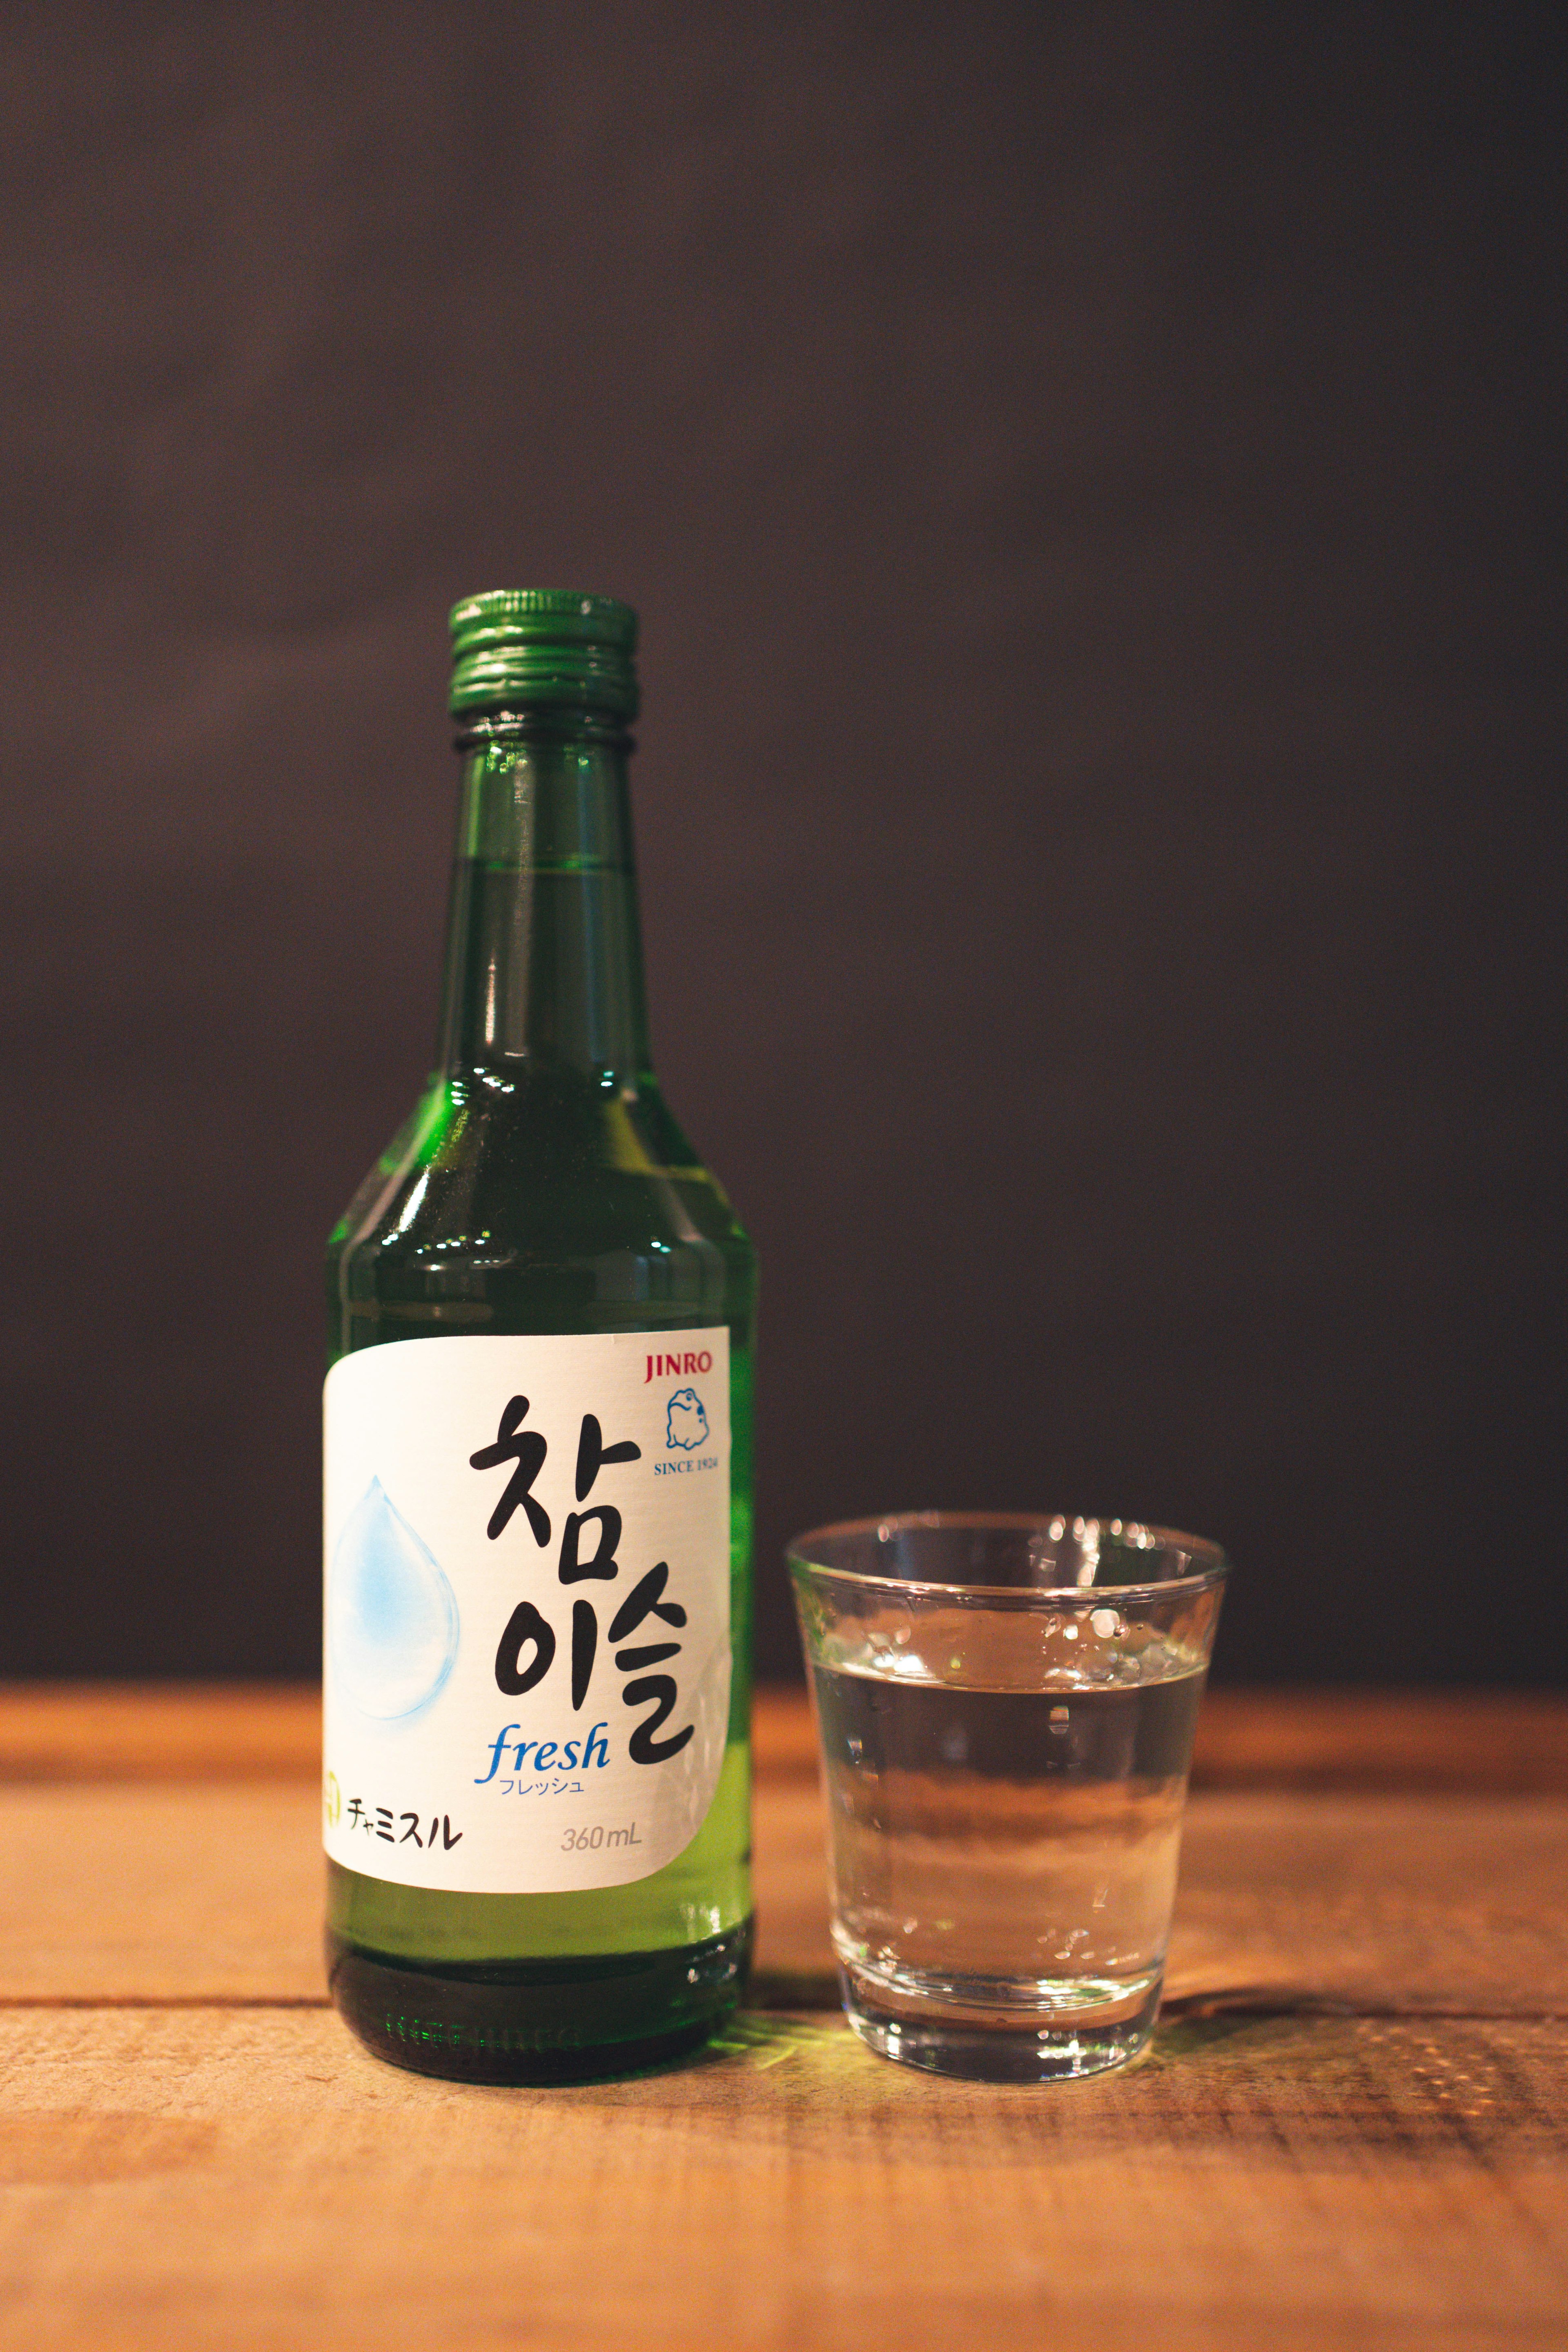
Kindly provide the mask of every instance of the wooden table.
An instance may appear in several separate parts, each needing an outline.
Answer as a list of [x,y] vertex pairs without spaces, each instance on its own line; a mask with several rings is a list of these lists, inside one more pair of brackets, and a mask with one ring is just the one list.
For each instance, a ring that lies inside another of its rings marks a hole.
[[302,1692],[0,1692],[2,2343],[52,2347],[537,2347],[543,2352],[705,2352],[710,2347],[1053,2347],[1083,2352],[1564,2346],[1568,2340],[1568,1712],[1550,1700],[1391,1700],[1213,1694],[1207,1702],[1166,2009],[1151,2057],[1121,2076],[1042,2090],[971,2087],[895,2068],[863,2050],[838,2019],[824,1925],[819,1818],[808,1731],[798,1702],[770,1697],[759,1707],[761,1963],[755,2004],[702,2060],[631,2084],[521,2092],[454,2086],[388,2069],[359,2050],[325,2003],[319,1951],[315,1706]]

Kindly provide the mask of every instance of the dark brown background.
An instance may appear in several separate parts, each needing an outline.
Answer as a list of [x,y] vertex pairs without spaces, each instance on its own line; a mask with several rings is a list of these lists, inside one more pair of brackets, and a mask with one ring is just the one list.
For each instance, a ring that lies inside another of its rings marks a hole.
[[657,1049],[673,1101],[751,1223],[764,1257],[760,1560],[764,1667],[794,1662],[778,1547],[793,1523],[892,1505],[1037,1504],[1159,1517],[1221,1537],[1240,1562],[1220,1669],[1246,1677],[1552,1680],[1563,1671],[1559,1257],[1548,1203],[1561,1136],[1547,956],[1560,906],[1562,406],[1558,11],[1516,7],[220,6],[9,9],[4,33],[4,795],[6,1421],[15,1455],[3,1672],[301,1672],[316,1658],[318,1264],[323,1233],[411,1099],[429,1051],[451,812],[442,615],[454,595],[500,583],[602,586],[642,608],[646,706],[636,784]]

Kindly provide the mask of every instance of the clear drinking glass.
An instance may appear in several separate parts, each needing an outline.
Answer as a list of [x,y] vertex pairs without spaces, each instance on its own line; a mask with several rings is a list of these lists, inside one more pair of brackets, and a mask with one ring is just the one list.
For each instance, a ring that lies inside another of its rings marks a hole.
[[1089,2074],[1131,2060],[1149,2042],[1158,2005],[1176,1882],[1181,1822],[1197,1712],[1228,1565],[1215,1545],[1161,1528],[1065,1516],[921,1513],[826,1527],[796,1538],[789,1559],[817,1718],[827,1802],[832,1929],[850,2023],[880,2053],[931,2071],[1014,2082]]

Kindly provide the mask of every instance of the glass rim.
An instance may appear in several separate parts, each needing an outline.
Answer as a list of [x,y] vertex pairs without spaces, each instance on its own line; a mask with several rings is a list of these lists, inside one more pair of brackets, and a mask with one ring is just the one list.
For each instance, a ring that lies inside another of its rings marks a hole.
[[[1222,1549],[1212,1540],[1139,1520],[1104,1519],[1080,1514],[1034,1512],[926,1510],[883,1514],[816,1526],[788,1541],[784,1550],[791,1573],[829,1578],[851,1588],[945,1597],[959,1605],[970,1600],[1025,1605],[1044,1601],[1058,1608],[1075,1601],[1087,1609],[1105,1604],[1107,1596],[1143,1599],[1194,1595],[1225,1584],[1232,1565]],[[938,1528],[1043,1532],[1059,1524],[1062,1533],[1049,1539],[1061,1542],[1070,1531],[1105,1530],[1121,1538],[1134,1532],[1146,1540],[1131,1549],[1164,1549],[1203,1564],[1186,1574],[1119,1584],[993,1585],[900,1576],[831,1566],[811,1556],[810,1547],[841,1538]]]

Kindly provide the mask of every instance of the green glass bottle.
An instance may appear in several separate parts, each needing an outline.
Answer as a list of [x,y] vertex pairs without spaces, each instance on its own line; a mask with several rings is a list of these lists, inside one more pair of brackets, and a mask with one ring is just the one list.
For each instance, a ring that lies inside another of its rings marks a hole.
[[634,613],[607,597],[525,590],[479,595],[453,609],[453,701],[463,772],[438,1069],[331,1237],[326,1406],[324,1816],[329,1879],[328,1957],[333,2000],[368,2046],[398,2063],[468,2080],[535,2082],[625,2071],[699,2043],[740,1997],[751,1948],[749,1717],[753,1249],[661,1098],[648,1053],[626,772],[636,700]]

